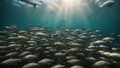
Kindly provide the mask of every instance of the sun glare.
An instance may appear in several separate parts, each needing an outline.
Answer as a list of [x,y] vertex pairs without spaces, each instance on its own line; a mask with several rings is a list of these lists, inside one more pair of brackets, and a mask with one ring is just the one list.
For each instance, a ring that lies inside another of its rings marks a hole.
[[78,14],[82,15],[84,11],[84,10],[86,7],[87,3],[85,2],[83,1],[85,0],[57,0],[59,1],[48,5],[47,4],[46,13],[44,19],[45,21],[49,16],[49,11],[53,11],[55,13],[55,17],[54,22],[57,23],[55,22],[60,22],[62,20],[67,20],[68,22],[72,22],[72,17],[73,19],[74,15],[80,15]]
[[76,13],[80,11],[81,9],[82,11],[82,5],[81,7],[82,1],[83,0],[61,0],[60,5],[59,9],[58,7],[58,11],[57,15],[58,19],[63,16],[68,19],[69,19],[73,18],[71,16]]
[[79,4],[80,4],[81,0],[62,0],[62,5],[66,7],[73,7]]

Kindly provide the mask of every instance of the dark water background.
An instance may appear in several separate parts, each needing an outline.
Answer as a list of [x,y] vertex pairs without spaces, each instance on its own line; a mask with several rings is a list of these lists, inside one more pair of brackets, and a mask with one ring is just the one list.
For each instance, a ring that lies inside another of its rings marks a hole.
[[[71,17],[71,22],[67,21],[68,20],[62,21],[60,21],[55,24],[54,19],[55,19],[55,15],[49,15],[49,17],[43,21],[43,16],[45,15],[45,11],[44,7],[40,7],[40,9],[36,9],[36,10],[32,8],[29,9],[24,7],[20,8],[18,8],[14,6],[9,3],[6,3],[5,0],[0,0],[0,25],[1,27],[5,25],[10,25],[14,24],[18,25],[19,28],[22,29],[28,25],[29,24],[40,24],[42,26],[48,26],[52,28],[52,29],[61,28],[59,27],[71,28],[76,29],[76,28],[93,29],[101,29],[103,32],[108,34],[112,32],[119,33],[120,33],[120,1],[118,0],[116,0],[116,2],[112,8],[105,8],[101,10],[97,8],[96,7],[96,6],[91,4],[90,6],[91,10],[92,8],[91,13],[88,14],[88,16],[86,15],[87,16],[86,19],[84,19],[80,16],[82,15],[77,15],[77,12],[76,15],[72,16]],[[86,10],[86,14],[88,13]]]

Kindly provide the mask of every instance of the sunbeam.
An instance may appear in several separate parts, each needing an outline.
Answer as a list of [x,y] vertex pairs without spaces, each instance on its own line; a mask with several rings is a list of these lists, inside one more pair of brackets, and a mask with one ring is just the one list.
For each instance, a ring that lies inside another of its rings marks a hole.
[[[53,11],[56,15],[54,20],[54,24],[59,23],[57,22],[61,22],[61,20],[67,20],[70,24],[72,21],[72,19],[76,13],[78,13],[82,15],[83,10],[84,12],[84,8],[86,8],[87,4],[87,2],[85,2],[82,0],[59,0],[56,2],[54,2],[48,5],[47,3],[46,12],[44,19],[45,21],[47,18],[47,21],[49,16],[47,15],[49,15],[48,12]],[[55,5],[57,6],[54,6]]]

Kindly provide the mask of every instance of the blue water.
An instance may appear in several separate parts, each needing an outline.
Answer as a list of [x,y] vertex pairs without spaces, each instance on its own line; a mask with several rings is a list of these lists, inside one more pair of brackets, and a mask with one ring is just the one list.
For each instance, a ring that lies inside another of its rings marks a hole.
[[92,4],[86,8],[84,9],[82,13],[80,12],[75,12],[71,14],[68,13],[66,16],[68,17],[64,17],[64,12],[62,16],[62,13],[60,17],[56,19],[57,15],[58,12],[52,12],[54,13],[48,12],[47,12],[46,8],[41,6],[42,7],[40,7],[36,9],[32,8],[28,8],[24,7],[19,8],[10,4],[11,3],[6,3],[6,1],[2,0],[1,0],[0,9],[0,26],[9,25],[15,24],[16,25],[21,29],[23,29],[29,24],[40,24],[42,26],[48,26],[52,28],[53,29],[61,28],[62,27],[67,28],[78,29],[76,28],[91,29],[101,29],[104,33],[108,33],[108,34],[112,32],[118,33],[120,32],[119,28],[120,30],[120,12],[119,7],[120,9],[120,4],[119,0],[117,0],[116,4],[110,8],[109,7],[107,8],[102,9],[96,8],[96,6]]

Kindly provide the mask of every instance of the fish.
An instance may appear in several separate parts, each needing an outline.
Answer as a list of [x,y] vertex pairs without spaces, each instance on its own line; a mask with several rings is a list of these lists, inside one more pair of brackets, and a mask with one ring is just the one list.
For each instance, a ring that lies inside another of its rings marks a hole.
[[34,2],[31,0],[18,0],[24,2],[33,6],[34,8],[35,9],[36,9],[38,4]]
[[22,1],[17,1],[14,3],[21,5],[19,6],[31,7],[33,6]]
[[108,0],[99,5],[99,8],[108,7],[112,7],[112,5],[116,2],[112,0]]

